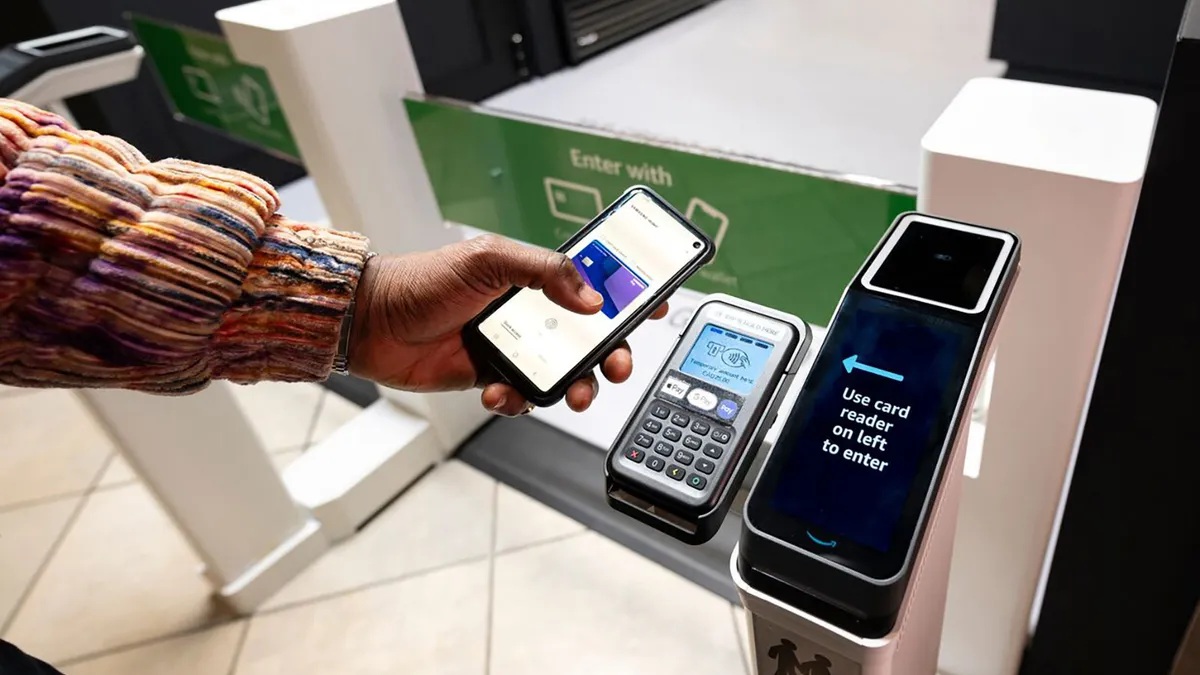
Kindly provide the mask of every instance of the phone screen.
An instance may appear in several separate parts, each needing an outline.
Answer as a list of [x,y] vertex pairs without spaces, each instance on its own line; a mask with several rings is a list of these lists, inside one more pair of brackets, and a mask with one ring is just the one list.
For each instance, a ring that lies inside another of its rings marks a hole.
[[522,289],[479,324],[483,337],[490,342],[541,391],[548,391],[620,328],[627,318],[656,298],[661,288],[705,252],[703,242],[685,224],[645,192],[633,191],[615,205],[566,253],[587,284],[604,298],[601,311],[593,315],[581,315],[555,305],[540,290]]

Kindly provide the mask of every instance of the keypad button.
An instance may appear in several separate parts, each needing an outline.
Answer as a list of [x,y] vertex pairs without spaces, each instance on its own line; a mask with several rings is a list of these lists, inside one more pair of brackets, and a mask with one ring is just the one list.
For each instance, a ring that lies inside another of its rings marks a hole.
[[632,447],[625,450],[624,456],[635,463],[641,463],[645,457],[645,451],[639,448]]
[[680,481],[684,478],[686,471],[682,467],[672,464],[666,469],[666,475],[675,480]]
[[[712,474],[716,466],[712,461],[701,458],[696,463],[695,468],[699,471],[705,474]],[[656,460],[656,457],[651,457],[651,460]],[[649,460],[646,464],[649,465]]]
[[675,442],[679,441],[682,437],[682,433],[677,428],[671,427],[667,427],[663,432],[663,437],[670,441]]
[[709,423],[702,420],[696,420],[691,427],[691,431],[701,436],[707,435],[710,429]]
[[723,444],[728,442],[732,436],[728,430],[719,428],[713,430],[711,436],[714,441]]
[[678,399],[683,399],[692,385],[675,377],[667,377],[661,389],[661,393],[667,396]]
[[662,424],[660,421],[653,419],[646,419],[643,424],[643,429],[651,433],[657,433],[662,429]]
[[677,412],[671,418],[671,422],[675,425],[681,427],[687,427],[690,422],[690,417],[685,414]]
[[731,422],[737,415],[739,405],[734,401],[725,399],[721,401],[717,408],[717,416],[724,420]]
[[674,457],[675,461],[686,466],[691,465],[694,459],[694,455],[686,450],[680,450],[675,453]]
[[701,389],[693,389],[687,396],[688,403],[703,411],[709,411],[716,407],[718,403],[718,398],[711,392]]
[[665,462],[662,458],[652,455],[646,460],[646,467],[657,472],[662,470],[665,466]]
[[710,443],[704,446],[703,451],[705,455],[714,459],[719,459],[723,453],[723,448]]
[[660,419],[666,419],[670,414],[670,409],[666,406],[660,403],[656,403],[651,406],[650,412],[653,417]]
[[654,446],[654,451],[659,454],[665,456],[671,456],[674,452],[674,447],[671,445],[663,442],[659,442]]
[[687,480],[687,484],[694,489],[701,490],[707,485],[707,479],[698,474],[691,474]]
[[635,443],[640,446],[644,448],[649,448],[653,443],[653,439],[650,435],[643,433],[639,432],[635,438]]
[[691,450],[700,450],[702,443],[700,439],[694,436],[687,436],[683,441],[683,445],[687,448]]

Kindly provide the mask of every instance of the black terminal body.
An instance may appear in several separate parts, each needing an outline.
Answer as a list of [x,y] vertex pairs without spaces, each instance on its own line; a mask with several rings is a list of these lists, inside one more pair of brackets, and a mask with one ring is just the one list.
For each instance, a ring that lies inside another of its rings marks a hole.
[[798,318],[728,296],[714,294],[699,307],[610,450],[605,465],[608,504],[614,508],[689,544],[703,544],[716,534],[744,478],[811,341],[811,329]]

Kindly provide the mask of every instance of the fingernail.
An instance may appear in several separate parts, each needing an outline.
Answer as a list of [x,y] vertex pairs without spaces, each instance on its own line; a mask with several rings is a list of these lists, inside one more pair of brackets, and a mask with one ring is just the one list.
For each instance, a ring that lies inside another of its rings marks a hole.
[[591,382],[591,386],[593,394],[593,399],[598,396],[599,386],[598,380],[593,379]]
[[500,411],[503,408],[507,401],[506,396],[503,395],[493,404],[489,406],[489,410],[496,412]]
[[584,286],[579,293],[580,298],[589,306],[595,306],[603,304],[603,297],[597,292],[589,286]]

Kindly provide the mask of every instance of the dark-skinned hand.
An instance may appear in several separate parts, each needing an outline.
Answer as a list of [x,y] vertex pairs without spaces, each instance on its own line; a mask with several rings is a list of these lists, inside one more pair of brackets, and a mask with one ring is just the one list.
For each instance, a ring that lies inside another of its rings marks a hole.
[[[515,286],[543,290],[548,299],[567,309],[584,315],[599,312],[604,299],[586,284],[569,258],[561,253],[527,246],[496,236],[486,235],[433,251],[396,256],[380,256],[369,261],[360,280],[349,356],[352,373],[394,388],[422,392],[460,390],[483,386],[482,403],[489,410],[502,415],[518,415],[532,409],[523,396],[507,383],[484,383],[467,353],[461,337],[463,326],[493,301]],[[621,344],[602,361],[600,370],[613,383],[625,382],[632,373],[632,355],[627,344]],[[598,392],[597,378],[591,373],[570,385],[565,398],[570,409],[577,411],[588,409]],[[665,302],[650,317],[660,319],[669,311]]]

